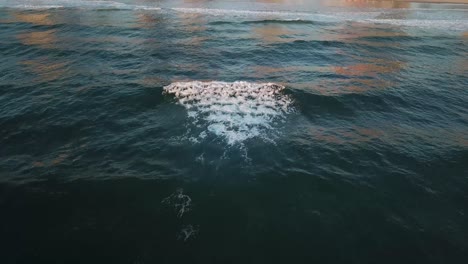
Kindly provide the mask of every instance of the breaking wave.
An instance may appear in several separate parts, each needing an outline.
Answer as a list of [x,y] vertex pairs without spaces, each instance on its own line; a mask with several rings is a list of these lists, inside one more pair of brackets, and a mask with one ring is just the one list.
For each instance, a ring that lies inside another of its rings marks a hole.
[[164,92],[175,96],[180,104],[187,110],[188,118],[198,132],[192,137],[192,141],[199,141],[211,136],[225,140],[230,145],[241,144],[246,140],[254,138],[261,138],[268,141],[274,126],[284,122],[287,113],[293,112],[292,99],[283,93],[284,86],[272,83],[252,83],[239,81],[230,83],[217,81],[207,82],[194,81],[192,82],[177,82],[164,87]]

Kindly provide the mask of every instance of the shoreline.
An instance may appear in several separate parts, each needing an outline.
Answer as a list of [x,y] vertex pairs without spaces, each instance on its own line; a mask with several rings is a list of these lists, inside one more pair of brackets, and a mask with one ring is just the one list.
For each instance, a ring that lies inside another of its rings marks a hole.
[[400,2],[409,3],[413,2],[414,3],[419,3],[438,4],[459,4],[468,5],[468,0],[397,0],[394,2]]
[[462,9],[466,9],[468,6],[468,0],[321,0],[325,7],[327,3],[331,6],[350,7],[370,7],[393,8],[410,8],[412,4],[416,4],[421,5],[425,4],[440,5],[454,5],[458,6]]

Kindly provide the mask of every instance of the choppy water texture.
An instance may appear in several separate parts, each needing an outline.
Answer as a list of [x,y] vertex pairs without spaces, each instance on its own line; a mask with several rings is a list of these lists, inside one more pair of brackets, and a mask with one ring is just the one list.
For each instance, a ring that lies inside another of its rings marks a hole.
[[464,5],[437,5],[387,2],[329,1],[68,1],[62,0],[24,1],[0,0],[0,263],[434,263],[468,263],[468,7]]

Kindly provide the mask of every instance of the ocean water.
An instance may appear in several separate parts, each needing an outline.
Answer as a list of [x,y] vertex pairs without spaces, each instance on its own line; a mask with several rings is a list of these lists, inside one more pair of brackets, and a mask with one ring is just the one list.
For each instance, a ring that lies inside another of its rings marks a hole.
[[389,2],[329,1],[160,1],[0,0],[0,263],[408,263],[468,263],[468,5]]

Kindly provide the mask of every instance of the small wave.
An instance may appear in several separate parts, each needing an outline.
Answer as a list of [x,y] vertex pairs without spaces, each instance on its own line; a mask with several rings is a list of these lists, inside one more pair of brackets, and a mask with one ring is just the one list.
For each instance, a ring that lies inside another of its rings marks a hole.
[[214,21],[212,22],[207,23],[210,25],[237,25],[238,23],[239,22],[231,21]]
[[162,9],[158,7],[144,6],[135,6],[134,9],[139,10],[160,10]]
[[203,82],[195,81],[193,82],[177,82],[164,87],[164,92],[175,96],[178,100],[179,104],[183,106],[187,109],[189,118],[194,126],[202,129],[201,133],[195,136],[196,141],[203,140],[209,135],[224,139],[229,145],[242,144],[245,140],[253,138],[263,138],[269,141],[268,131],[273,130],[272,124],[284,121],[286,114],[292,111],[292,99],[288,96],[282,93],[285,87],[274,83],[266,83],[232,82],[233,83],[215,81],[211,82]]
[[[172,8],[172,10],[177,12],[199,14],[223,17],[260,18],[256,20],[239,22],[243,24],[258,24],[279,23],[315,24],[324,25],[350,21],[351,22],[378,24],[388,24],[398,26],[456,30],[466,30],[468,27],[468,20],[462,19],[385,19],[379,18],[389,12],[384,10],[361,12],[323,12],[319,13],[315,12],[270,11],[237,10],[221,9],[189,8]],[[236,23],[236,21],[217,21],[209,23],[216,25]]]
[[260,11],[246,10],[224,9],[215,9],[195,8],[171,8],[171,10],[184,13],[207,14],[217,16],[229,15],[242,16],[250,15],[263,16],[273,15],[278,16],[284,16],[286,15],[291,16],[309,15],[306,13],[297,12],[277,11]]
[[234,24],[232,25],[243,24],[248,25],[253,24],[253,25],[257,24],[261,25],[266,24],[288,24],[309,25],[327,25],[331,23],[329,22],[325,22],[310,20],[298,18],[284,19],[277,18],[279,19],[268,19],[258,20],[236,21],[217,21],[209,22],[210,25],[227,25]]
[[413,27],[432,29],[436,29],[459,30],[468,30],[468,20],[439,20],[417,19],[364,19],[357,22],[366,23],[383,24],[387,24],[396,26]]
[[319,25],[328,24],[328,23],[297,18],[295,19],[269,19],[261,20],[245,21],[241,23],[243,24],[300,24]]

